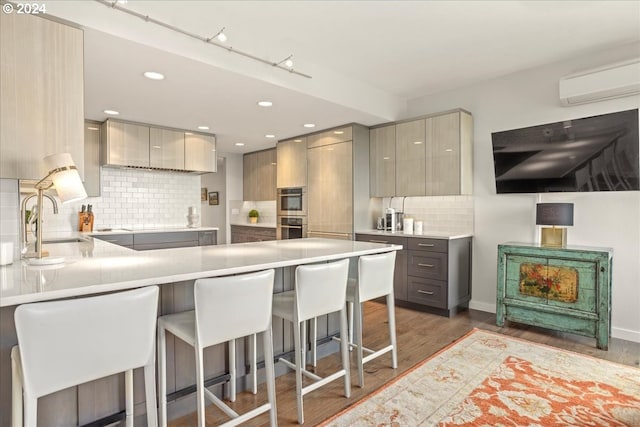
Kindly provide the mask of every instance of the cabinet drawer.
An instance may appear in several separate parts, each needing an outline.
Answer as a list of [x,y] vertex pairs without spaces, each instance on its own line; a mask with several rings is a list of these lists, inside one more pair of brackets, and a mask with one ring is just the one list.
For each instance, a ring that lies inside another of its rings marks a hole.
[[375,243],[389,244],[402,245],[406,250],[407,246],[407,242],[408,238],[404,237],[389,236],[385,235],[367,234],[361,234],[357,233],[356,236],[356,241],[363,241]]
[[419,251],[409,250],[408,271],[408,275],[439,280],[447,280],[447,254],[445,253]]
[[194,231],[188,231],[184,232],[170,232],[148,233],[140,233],[134,235],[134,246],[141,245],[161,243],[184,242],[195,242],[194,246],[198,246],[198,232]]
[[447,309],[447,289],[446,282],[426,279],[418,277],[408,276],[408,301],[433,307]]
[[409,238],[409,244],[408,249],[411,250],[421,251],[440,252],[447,253],[448,249],[448,240],[440,239],[418,238]]

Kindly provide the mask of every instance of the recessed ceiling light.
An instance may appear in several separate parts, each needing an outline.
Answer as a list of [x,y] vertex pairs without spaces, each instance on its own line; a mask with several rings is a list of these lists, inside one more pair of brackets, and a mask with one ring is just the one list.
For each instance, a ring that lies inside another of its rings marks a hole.
[[154,80],[162,80],[166,77],[162,74],[157,72],[152,71],[148,71],[143,73],[144,77]]
[[315,124],[311,123],[307,123],[303,124],[303,127],[308,128],[312,128],[316,126]]
[[345,134],[344,133],[344,131],[334,131],[334,134],[339,135]]
[[266,134],[265,137],[267,138],[271,138],[269,139],[274,138],[275,138],[275,135],[271,134]]
[[268,101],[264,100],[266,101],[261,101],[257,102],[257,106],[258,105],[262,107],[270,107],[274,104],[270,101]]
[[100,129],[98,127],[94,127],[90,126],[91,127],[87,127],[88,130],[97,131]]
[[242,143],[238,142],[239,143],[235,143],[235,146],[243,146],[246,144]]
[[107,110],[102,111],[106,114],[111,115],[119,115],[120,113],[118,111],[112,110],[107,109]]
[[198,126],[197,128],[201,130],[208,130],[211,129],[207,126]]

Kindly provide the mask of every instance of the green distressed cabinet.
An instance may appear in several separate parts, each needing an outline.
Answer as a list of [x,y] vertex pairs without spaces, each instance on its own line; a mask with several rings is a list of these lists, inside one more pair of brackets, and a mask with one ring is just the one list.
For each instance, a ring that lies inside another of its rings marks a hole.
[[498,245],[497,326],[503,326],[506,320],[594,337],[598,348],[607,350],[610,331],[611,305],[612,249],[606,248],[571,246],[560,248],[543,247],[535,244],[516,243],[512,242]]

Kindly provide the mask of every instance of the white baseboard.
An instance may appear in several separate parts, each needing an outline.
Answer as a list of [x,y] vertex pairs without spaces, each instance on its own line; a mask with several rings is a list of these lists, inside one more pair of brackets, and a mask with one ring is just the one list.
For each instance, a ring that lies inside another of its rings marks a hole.
[[[634,342],[640,342],[640,331],[637,331],[621,328],[612,327],[611,336],[615,338],[621,339]],[[469,303],[469,308],[472,309],[490,313],[496,313],[496,305],[489,303],[475,301],[471,300]]]

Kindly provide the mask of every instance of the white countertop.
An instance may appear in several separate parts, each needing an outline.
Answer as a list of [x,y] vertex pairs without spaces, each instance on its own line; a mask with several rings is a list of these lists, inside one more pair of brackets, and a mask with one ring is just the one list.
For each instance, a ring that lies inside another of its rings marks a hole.
[[85,235],[97,235],[120,234],[130,234],[153,233],[175,232],[198,231],[217,231],[220,229],[217,227],[197,227],[191,228],[187,227],[165,228],[154,228],[138,229],[116,228],[105,228],[107,227],[90,232],[84,232],[80,234]]
[[474,235],[470,233],[455,233],[438,231],[434,231],[424,230],[422,234],[406,234],[401,231],[392,232],[390,231],[385,231],[374,229],[369,229],[367,230],[360,230],[355,232],[358,234],[364,234],[384,236],[405,237],[423,238],[444,239],[450,240],[471,237]]
[[249,223],[232,223],[229,225],[234,226],[243,226],[252,227],[273,228],[277,228],[276,223],[261,223],[259,222],[255,224]]
[[315,238],[168,249],[139,252],[83,235],[87,242],[44,244],[43,248],[49,251],[51,256],[65,256],[65,263],[57,266],[30,266],[21,260],[16,260],[13,264],[0,267],[0,307],[11,306],[25,303],[129,289],[143,286],[255,271],[263,269],[283,267],[315,262],[325,261],[402,249],[402,246],[362,242]]

